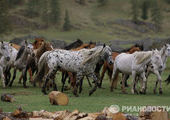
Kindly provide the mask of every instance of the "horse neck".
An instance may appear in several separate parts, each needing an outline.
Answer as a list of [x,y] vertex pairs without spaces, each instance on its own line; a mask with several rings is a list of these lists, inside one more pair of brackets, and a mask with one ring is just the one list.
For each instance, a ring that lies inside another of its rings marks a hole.
[[2,56],[0,60],[0,66],[5,67],[7,65],[8,61],[6,61],[4,56]]
[[161,52],[161,56],[163,64],[165,65],[167,60],[167,56],[168,57],[165,53],[166,48],[164,47],[163,47],[160,52]]
[[29,53],[25,50],[23,53],[22,58],[21,56],[21,60],[25,60],[23,61],[27,60],[28,56]]

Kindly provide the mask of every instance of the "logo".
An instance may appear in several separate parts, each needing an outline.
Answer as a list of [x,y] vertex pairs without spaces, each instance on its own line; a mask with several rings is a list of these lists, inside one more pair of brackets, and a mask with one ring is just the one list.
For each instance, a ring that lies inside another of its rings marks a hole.
[[120,107],[117,105],[112,105],[107,109],[111,112],[114,113],[118,113],[120,111]]

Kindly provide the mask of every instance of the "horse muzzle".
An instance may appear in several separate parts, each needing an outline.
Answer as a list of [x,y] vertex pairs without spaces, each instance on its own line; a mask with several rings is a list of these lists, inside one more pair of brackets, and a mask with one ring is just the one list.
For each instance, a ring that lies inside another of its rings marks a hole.
[[10,57],[6,57],[6,61],[10,61]]
[[159,69],[162,69],[163,67],[163,65],[159,66]]
[[109,64],[112,65],[113,63],[113,61],[109,61]]

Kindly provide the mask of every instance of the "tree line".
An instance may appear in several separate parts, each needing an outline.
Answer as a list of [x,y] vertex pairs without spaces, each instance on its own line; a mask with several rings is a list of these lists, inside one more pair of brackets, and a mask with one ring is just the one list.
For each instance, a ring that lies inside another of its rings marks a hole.
[[[26,5],[26,16],[32,18],[37,17],[37,16],[44,22],[47,27],[51,25],[57,25],[60,23],[61,17],[60,0],[0,0],[0,33],[3,33],[9,30],[10,30],[10,26],[9,13],[10,9],[17,7],[17,5]],[[136,24],[138,24],[140,20],[141,21],[145,21],[149,19],[151,19],[157,28],[157,29],[161,29],[161,26],[163,18],[160,3],[159,5],[159,0],[130,0],[131,7],[130,11],[131,11],[130,15],[132,16],[132,21]],[[63,26],[63,30],[66,31],[70,30],[71,28],[71,24],[70,20],[69,11],[67,10],[65,10],[65,14]],[[107,3],[110,1],[106,0],[95,0],[99,3],[98,4],[99,7],[107,5]],[[81,5],[86,5],[87,0],[76,0],[74,1]],[[170,3],[170,0],[164,0],[168,3]]]
[[131,0],[131,11],[132,21],[137,24],[140,22],[138,21],[145,21],[149,19],[151,19],[151,21],[155,24],[157,31],[160,31],[162,23],[163,17],[161,7],[161,3],[160,5],[159,0]]

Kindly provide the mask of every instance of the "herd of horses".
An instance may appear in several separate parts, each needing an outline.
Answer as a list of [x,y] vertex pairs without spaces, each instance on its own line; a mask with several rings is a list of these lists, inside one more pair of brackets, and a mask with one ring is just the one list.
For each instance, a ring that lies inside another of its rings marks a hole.
[[[125,87],[128,87],[127,81],[130,75],[132,75],[132,85],[131,90],[132,94],[139,94],[135,84],[141,83],[139,92],[142,94],[146,94],[148,80],[147,79],[150,73],[154,73],[157,77],[154,89],[155,94],[159,82],[159,93],[162,94],[162,82],[161,73],[165,70],[166,66],[167,57],[170,56],[170,45],[166,44],[159,50],[143,51],[143,46],[138,45],[134,45],[128,49],[124,49],[123,51],[117,52],[112,51],[110,47],[105,45],[105,44],[97,46],[96,44],[91,42],[84,44],[80,39],[70,44],[63,49],[54,48],[50,43],[41,38],[35,38],[35,41],[33,43],[29,43],[25,40],[22,46],[12,43],[4,42],[0,42],[0,75],[2,82],[2,86],[4,87],[8,86],[11,87],[16,77],[17,70],[21,71],[21,75],[18,82],[21,83],[23,79],[23,87],[27,87],[26,83],[27,81],[27,70],[29,73],[30,81],[35,87],[38,82],[40,88],[41,86],[43,94],[47,94],[47,90],[49,90],[52,86],[54,90],[58,90],[57,85],[55,82],[55,76],[58,70],[62,72],[62,86],[61,91],[63,92],[65,89],[65,82],[69,77],[70,89],[73,89],[73,94],[78,97],[78,90],[80,94],[82,90],[83,81],[84,77],[86,77],[91,88],[88,95],[91,95],[95,92],[97,88],[101,88],[103,79],[106,72],[107,72],[110,80],[111,85],[110,90],[113,91],[113,89],[117,87],[119,73],[122,73],[122,78],[121,82],[122,88],[122,92],[126,93]],[[12,79],[11,78],[11,71],[12,67],[14,71]],[[92,78],[94,81],[90,82],[89,78]]]

